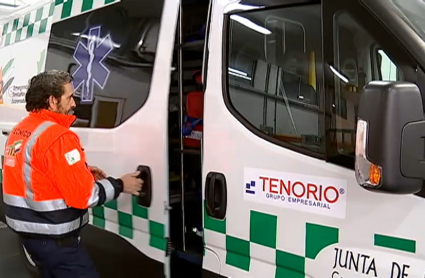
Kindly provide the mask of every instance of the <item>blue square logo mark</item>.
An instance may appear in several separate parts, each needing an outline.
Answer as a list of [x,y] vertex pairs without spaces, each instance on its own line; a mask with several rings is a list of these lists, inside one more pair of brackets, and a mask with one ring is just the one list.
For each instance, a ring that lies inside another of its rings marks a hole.
[[252,182],[246,183],[246,187],[245,192],[249,194],[255,195],[255,181],[250,181]]

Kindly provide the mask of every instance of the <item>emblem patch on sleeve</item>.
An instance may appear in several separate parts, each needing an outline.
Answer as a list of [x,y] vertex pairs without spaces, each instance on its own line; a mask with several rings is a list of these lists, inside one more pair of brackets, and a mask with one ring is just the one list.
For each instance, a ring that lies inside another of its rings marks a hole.
[[21,152],[23,141],[24,140],[18,140],[20,141],[16,141],[10,145],[6,146],[5,152],[4,154],[5,158],[4,161],[4,165],[6,165],[10,167],[15,167],[15,163],[16,155],[20,152]]
[[72,165],[76,163],[81,160],[81,156],[78,150],[76,149],[74,149],[69,152],[65,154],[65,157],[69,165]]

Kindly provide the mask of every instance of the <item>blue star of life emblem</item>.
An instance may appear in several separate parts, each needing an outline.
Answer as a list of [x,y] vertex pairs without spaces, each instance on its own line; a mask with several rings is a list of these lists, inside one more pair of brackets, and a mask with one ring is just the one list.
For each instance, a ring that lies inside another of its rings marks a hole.
[[92,103],[94,98],[94,85],[96,85],[103,90],[109,77],[110,72],[107,67],[103,63],[104,60],[114,48],[110,34],[108,34],[103,38],[101,38],[101,26],[90,28],[87,38],[87,44],[85,44],[80,40],[77,45],[73,56],[74,60],[78,63],[78,67],[73,74],[74,79],[73,84],[74,90],[81,89],[81,103]]

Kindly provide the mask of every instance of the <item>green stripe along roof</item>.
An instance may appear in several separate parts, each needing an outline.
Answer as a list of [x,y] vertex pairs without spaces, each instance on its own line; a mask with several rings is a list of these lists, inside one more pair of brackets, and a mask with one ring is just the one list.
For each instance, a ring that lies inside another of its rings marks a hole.
[[56,0],[46,4],[27,13],[18,16],[1,25],[0,25],[2,37],[1,43],[1,47],[5,47],[44,33],[50,31],[52,24],[96,9],[121,1],[119,0]]

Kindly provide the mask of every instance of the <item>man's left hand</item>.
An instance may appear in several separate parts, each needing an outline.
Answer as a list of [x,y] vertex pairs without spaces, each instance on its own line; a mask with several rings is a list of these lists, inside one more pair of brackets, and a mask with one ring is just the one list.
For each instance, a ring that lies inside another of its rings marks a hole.
[[89,168],[92,174],[96,180],[106,179],[105,178],[107,177],[105,172],[99,168],[95,166],[89,166]]

